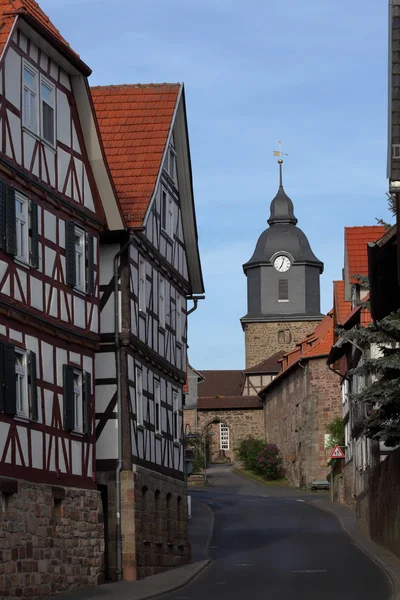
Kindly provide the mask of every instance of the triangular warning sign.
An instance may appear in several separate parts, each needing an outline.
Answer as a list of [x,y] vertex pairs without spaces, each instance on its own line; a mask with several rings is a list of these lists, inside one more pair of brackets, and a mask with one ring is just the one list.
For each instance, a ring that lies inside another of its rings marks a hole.
[[330,456],[330,458],[345,458],[345,456],[342,450],[339,445],[336,445],[332,452]]

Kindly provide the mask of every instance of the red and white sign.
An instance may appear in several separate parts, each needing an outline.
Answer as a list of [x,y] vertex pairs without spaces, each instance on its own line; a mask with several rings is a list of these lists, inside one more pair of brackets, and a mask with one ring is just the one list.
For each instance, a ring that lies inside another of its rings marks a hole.
[[330,458],[345,458],[345,455],[339,445],[336,445],[333,450],[330,456]]

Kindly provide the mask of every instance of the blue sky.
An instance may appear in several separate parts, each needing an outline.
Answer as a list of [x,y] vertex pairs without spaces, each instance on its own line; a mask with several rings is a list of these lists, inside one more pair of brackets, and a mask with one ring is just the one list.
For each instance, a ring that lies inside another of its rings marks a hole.
[[295,206],[295,213],[318,258],[326,264],[321,281],[322,311],[327,312],[332,306],[332,281],[342,276],[344,226],[375,224],[375,216],[389,219],[386,202],[387,78],[387,3],[373,0],[337,0],[332,4],[314,0],[246,0],[152,0],[120,3],[101,0],[38,0],[55,25],[93,71],[91,85],[184,81],[185,85],[200,246],[207,298],[190,317],[189,354],[191,363],[199,369],[244,367],[244,337],[239,320],[246,312],[246,279],[240,266],[250,258],[260,233],[266,228],[270,202],[276,193],[278,182],[276,159],[271,155],[281,138],[288,155],[284,167],[284,185]]

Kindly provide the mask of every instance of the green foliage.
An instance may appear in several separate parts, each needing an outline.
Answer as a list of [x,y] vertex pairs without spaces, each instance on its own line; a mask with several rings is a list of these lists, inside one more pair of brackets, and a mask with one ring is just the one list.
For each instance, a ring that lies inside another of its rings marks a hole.
[[202,473],[204,466],[204,461],[203,440],[201,434],[196,433],[194,438],[187,441],[185,439],[185,446],[189,448],[194,448],[195,452],[195,459],[193,463],[193,469],[192,474],[197,474]]
[[341,417],[337,417],[327,425],[326,430],[329,436],[327,443],[328,447],[332,448],[337,445],[342,446],[344,445],[345,439],[344,429],[344,425],[343,421]]
[[251,436],[249,436],[241,441],[236,449],[237,455],[243,463],[246,469],[254,472],[262,476],[267,479],[274,480],[282,478],[284,475],[279,454],[279,450],[275,444],[268,444],[264,441]]

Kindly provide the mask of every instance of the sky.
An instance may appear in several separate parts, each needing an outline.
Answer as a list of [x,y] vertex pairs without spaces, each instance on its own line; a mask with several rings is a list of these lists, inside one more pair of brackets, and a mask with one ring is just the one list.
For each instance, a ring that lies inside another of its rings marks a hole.
[[278,167],[273,153],[280,139],[284,143],[284,189],[293,201],[299,226],[306,234],[316,255],[326,265],[321,280],[321,311],[326,312],[332,308],[332,281],[342,277],[344,226],[373,225],[376,218],[391,219],[387,209],[386,153],[387,149],[387,3],[370,0],[337,0],[333,2],[286,0],[157,0],[114,2],[103,0],[39,0],[40,5],[70,44],[93,71],[90,85],[184,81],[186,100],[198,230],[206,297],[189,317],[189,360],[196,369],[242,369],[245,363],[244,336],[239,319],[247,313],[246,279],[241,266],[252,256],[258,237],[266,227],[270,203],[278,188]]

